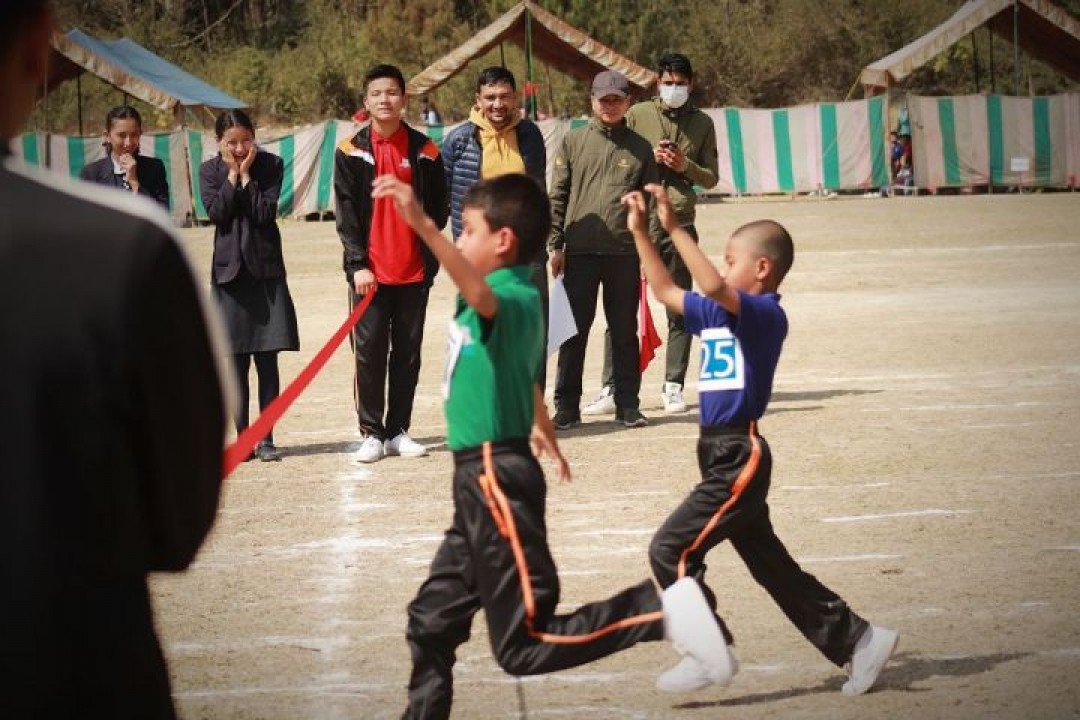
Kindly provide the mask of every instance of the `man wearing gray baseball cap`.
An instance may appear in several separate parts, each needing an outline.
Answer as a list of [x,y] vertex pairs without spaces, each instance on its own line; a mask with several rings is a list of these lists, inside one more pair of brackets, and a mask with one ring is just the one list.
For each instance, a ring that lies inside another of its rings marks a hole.
[[658,182],[658,170],[650,143],[627,127],[624,118],[630,104],[630,84],[622,74],[608,69],[596,75],[591,86],[593,116],[587,125],[568,132],[555,156],[550,196],[552,208],[552,228],[549,244],[552,274],[562,277],[579,334],[562,344],[559,355],[554,396],[556,412],[552,423],[561,431],[579,424],[583,372],[589,331],[595,316],[598,291],[602,285],[604,310],[612,340],[616,421],[627,427],[642,427],[648,422],[639,409],[640,372],[637,327],[639,284],[639,262],[632,236],[627,227],[627,211],[620,201],[626,193],[641,189],[648,183]]

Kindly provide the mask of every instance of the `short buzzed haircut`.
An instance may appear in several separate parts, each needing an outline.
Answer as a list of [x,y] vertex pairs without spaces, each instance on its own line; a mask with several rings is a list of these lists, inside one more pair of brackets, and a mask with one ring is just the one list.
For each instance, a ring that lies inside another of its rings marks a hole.
[[794,258],[794,250],[792,238],[786,229],[776,221],[766,219],[750,222],[739,227],[732,234],[732,238],[745,238],[751,240],[762,256],[769,258],[775,268],[777,286],[782,281],[792,266]]
[[516,91],[516,83],[515,78],[512,72],[506,68],[501,66],[493,66],[482,70],[477,80],[476,91],[478,94],[483,86],[502,84],[507,84]]
[[683,54],[671,52],[664,55],[658,60],[658,75],[662,75],[666,72],[683,75],[690,81],[693,77],[693,70],[689,59]]
[[363,79],[363,95],[366,95],[369,86],[371,82],[377,79],[389,78],[395,80],[402,92],[405,93],[406,89],[406,83],[402,72],[397,66],[386,64],[377,64],[366,72]]
[[475,208],[481,211],[485,220],[494,232],[502,228],[511,228],[517,237],[517,248],[516,265],[530,262],[540,253],[549,236],[551,224],[550,202],[547,195],[533,178],[523,174],[511,173],[479,181],[468,190],[463,200],[463,208]]

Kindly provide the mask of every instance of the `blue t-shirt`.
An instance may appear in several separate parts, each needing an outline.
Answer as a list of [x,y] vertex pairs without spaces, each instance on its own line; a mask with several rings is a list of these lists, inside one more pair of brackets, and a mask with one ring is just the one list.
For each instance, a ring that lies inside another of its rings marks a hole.
[[701,367],[698,382],[700,409],[700,424],[705,427],[726,424],[745,424],[759,419],[766,409],[771,393],[774,375],[788,327],[786,315],[779,304],[780,296],[774,293],[752,295],[740,292],[741,311],[738,316],[731,314],[714,300],[693,292],[686,293],[684,301],[685,329],[701,338]]

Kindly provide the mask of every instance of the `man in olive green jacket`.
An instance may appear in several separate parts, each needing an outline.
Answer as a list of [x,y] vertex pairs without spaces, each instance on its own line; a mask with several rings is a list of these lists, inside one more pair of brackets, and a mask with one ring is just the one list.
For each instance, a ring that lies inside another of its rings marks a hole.
[[628,80],[616,71],[603,71],[595,77],[592,88],[593,117],[587,125],[569,132],[555,155],[550,195],[552,210],[552,230],[549,242],[552,275],[564,277],[564,284],[579,333],[560,347],[554,396],[556,411],[553,422],[557,429],[567,429],[580,423],[581,384],[589,330],[595,316],[598,290],[603,287],[604,311],[611,334],[613,398],[617,421],[630,428],[648,424],[639,409],[640,373],[637,322],[640,271],[635,245],[627,226],[627,212],[620,199],[626,194],[660,180],[651,144],[626,126],[624,117],[630,105]]
[[[626,124],[652,144],[662,180],[680,223],[697,242],[698,236],[695,226],[696,185],[707,190],[718,183],[717,141],[713,122],[707,114],[688,101],[693,87],[693,71],[689,60],[681,54],[669,53],[658,62],[658,96],[635,104],[626,114]],[[668,312],[668,344],[666,352],[665,380],[662,396],[665,412],[683,412],[686,408],[683,393],[692,337],[685,332],[682,316]],[[608,413],[614,410],[610,335],[606,333],[601,395],[582,411],[587,415]],[[666,233],[658,229],[660,253],[674,281],[685,290],[692,288],[690,274]]]

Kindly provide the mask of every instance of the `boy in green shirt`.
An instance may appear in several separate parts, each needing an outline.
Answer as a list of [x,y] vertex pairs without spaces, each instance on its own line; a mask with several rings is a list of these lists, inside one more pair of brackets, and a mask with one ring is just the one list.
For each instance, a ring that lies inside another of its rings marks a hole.
[[642,642],[670,638],[678,650],[701,664],[714,682],[726,683],[734,670],[719,626],[695,580],[686,577],[661,593],[648,579],[606,600],[582,606],[570,614],[556,615],[560,582],[547,544],[545,519],[546,483],[537,456],[548,455],[557,462],[559,481],[570,481],[569,467],[558,446],[536,379],[543,335],[539,293],[530,282],[527,261],[538,253],[550,230],[550,208],[543,190],[528,176],[513,174],[481,181],[468,191],[463,204],[463,229],[455,247],[420,208],[410,186],[389,175],[375,179],[373,197],[392,197],[400,214],[430,248],[460,290],[452,326],[444,388],[449,445],[454,454],[454,518],[432,563],[429,576],[410,605],[407,636],[413,659],[406,718],[449,718],[452,699],[452,671],[457,647],[468,639],[474,614],[484,608],[494,656],[503,669],[514,675],[540,674],[581,665]]

